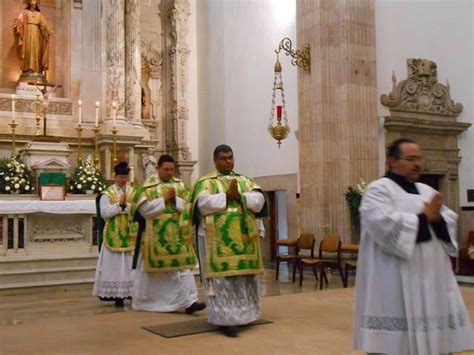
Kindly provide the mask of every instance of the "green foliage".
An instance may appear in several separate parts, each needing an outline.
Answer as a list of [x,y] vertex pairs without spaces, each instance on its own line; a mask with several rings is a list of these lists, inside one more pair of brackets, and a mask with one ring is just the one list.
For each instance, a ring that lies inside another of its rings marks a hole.
[[359,208],[361,204],[362,197],[367,187],[367,183],[361,178],[360,181],[355,187],[351,186],[348,187],[345,192],[344,195],[349,207],[352,216],[355,220],[359,220]]
[[16,193],[25,194],[34,192],[35,188],[35,178],[31,170],[24,163],[22,157],[18,154],[12,156],[0,160],[0,193],[7,194],[11,194]]
[[106,180],[101,171],[96,169],[93,163],[91,156],[88,156],[86,160],[81,162],[75,169],[72,176],[69,181],[69,191],[75,194],[80,194],[84,193],[88,190],[91,190],[95,193],[101,192],[105,189],[107,185]]

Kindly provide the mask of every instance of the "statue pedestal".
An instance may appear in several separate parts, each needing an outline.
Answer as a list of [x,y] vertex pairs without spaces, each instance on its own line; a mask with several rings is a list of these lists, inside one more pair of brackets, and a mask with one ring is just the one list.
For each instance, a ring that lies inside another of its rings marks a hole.
[[[35,97],[39,94],[42,98],[44,96],[43,95],[40,90],[41,87],[44,87],[44,84],[39,84],[38,83],[39,87],[34,86],[36,85],[25,83],[27,82],[19,82],[16,89],[16,95],[20,96]],[[50,98],[58,97],[59,96],[55,93],[57,89],[56,90],[49,92],[48,93]]]

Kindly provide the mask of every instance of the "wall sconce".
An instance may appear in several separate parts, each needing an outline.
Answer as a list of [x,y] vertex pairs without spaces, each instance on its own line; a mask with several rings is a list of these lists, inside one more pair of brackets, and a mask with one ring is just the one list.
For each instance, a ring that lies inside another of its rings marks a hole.
[[[310,72],[310,50],[309,45],[303,50],[292,50],[292,41],[288,38],[284,38],[280,43],[278,49],[276,50],[277,58],[274,68],[274,73],[275,71],[272,98],[272,104],[269,124],[267,129],[272,137],[277,141],[279,149],[281,145],[281,141],[287,137],[290,131],[287,118],[285,98],[282,77],[282,67],[278,57],[281,50],[285,51],[286,55],[292,57],[291,63],[295,66],[301,67],[306,71]],[[275,110],[276,112],[276,121],[275,118]]]

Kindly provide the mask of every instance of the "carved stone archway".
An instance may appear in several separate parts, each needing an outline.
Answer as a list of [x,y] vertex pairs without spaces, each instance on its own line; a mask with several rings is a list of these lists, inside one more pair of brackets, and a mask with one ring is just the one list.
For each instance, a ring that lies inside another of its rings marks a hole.
[[402,137],[412,138],[422,147],[424,159],[423,174],[430,175],[437,175],[439,179],[439,189],[442,194],[446,204],[455,211],[459,211],[459,194],[458,169],[461,158],[459,151],[457,139],[458,135],[469,128],[471,123],[457,122],[457,117],[463,110],[462,104],[456,103],[451,99],[449,83],[445,85],[437,82],[437,64],[430,60],[409,58],[407,62],[408,78],[398,83],[394,74],[392,78],[393,85],[392,92],[381,96],[381,103],[389,108],[390,116],[386,117],[384,126],[386,130],[385,140],[387,145],[396,139]]

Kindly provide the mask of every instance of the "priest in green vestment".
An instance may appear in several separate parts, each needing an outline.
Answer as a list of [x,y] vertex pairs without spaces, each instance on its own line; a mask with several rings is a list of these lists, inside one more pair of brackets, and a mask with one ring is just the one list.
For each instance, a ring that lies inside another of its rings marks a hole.
[[193,246],[191,236],[183,236],[179,227],[179,218],[185,205],[185,201],[189,194],[189,190],[182,181],[175,177],[175,161],[171,156],[166,154],[159,157],[156,173],[147,178],[142,187],[137,204],[138,211],[146,220],[146,227],[139,240],[135,251],[134,282],[132,308],[138,310],[160,312],[171,312],[183,309],[189,314],[205,309],[205,304],[198,302],[198,294],[192,270],[197,266],[197,259]]
[[186,236],[191,235],[193,223],[198,229],[198,249],[203,283],[207,293],[208,321],[212,324],[219,325],[225,335],[233,337],[238,334],[238,326],[250,323],[258,319],[260,315],[260,293],[259,276],[264,273],[259,237],[259,226],[257,218],[266,215],[267,208],[263,192],[253,179],[234,172],[234,158],[232,149],[226,145],[219,145],[214,151],[215,171],[199,179],[196,183],[181,217],[181,232]]
[[116,307],[123,307],[123,299],[132,297],[132,289],[133,283],[131,275],[131,270],[133,254],[138,227],[137,223],[133,221],[137,191],[128,181],[130,169],[126,162],[121,162],[114,167],[115,183],[104,191],[100,199],[100,213],[105,222],[103,237],[103,244],[98,258],[93,291],[93,295],[105,300],[115,300]]

